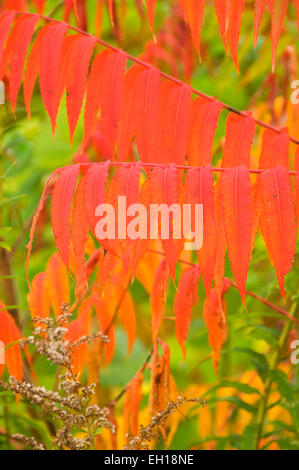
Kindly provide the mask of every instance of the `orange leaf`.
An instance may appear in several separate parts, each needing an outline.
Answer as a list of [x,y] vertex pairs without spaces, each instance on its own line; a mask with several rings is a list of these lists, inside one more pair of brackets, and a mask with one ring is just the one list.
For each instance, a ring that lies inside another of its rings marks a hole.
[[54,236],[57,248],[64,263],[68,268],[69,262],[70,238],[70,217],[73,198],[80,169],[80,165],[78,164],[72,166],[66,167],[61,173],[55,183],[52,199],[51,208],[51,219]]
[[163,93],[165,93],[163,104],[166,108],[161,110],[162,112],[161,116],[163,127],[163,138],[162,142],[161,155],[163,155],[163,162],[168,163],[175,163],[181,165],[185,163],[185,158],[187,150],[188,131],[189,129],[191,113],[191,98],[192,94],[191,87],[188,85],[173,86],[173,84],[168,82],[165,86]]
[[[138,97],[138,92],[135,88],[137,79],[140,73],[144,69],[139,65],[134,65],[126,72],[124,77],[123,94],[118,130],[117,141],[117,151],[118,161],[125,162],[123,161],[128,161],[131,143],[134,135],[136,124],[136,114],[141,122],[144,120],[141,113],[139,116],[135,111],[138,106],[144,114],[145,108],[139,105],[139,100],[144,101],[144,99]],[[149,105],[157,99],[156,95],[152,96],[152,101],[149,101]]]
[[289,167],[289,145],[290,141],[289,136],[285,129],[281,131],[283,132],[276,133],[270,130],[265,130],[263,136],[262,149],[259,164],[259,168],[264,169],[268,169],[280,166],[287,168]]
[[230,281],[224,278],[221,287],[221,297],[219,301],[217,290],[212,288],[209,298],[207,298],[204,304],[203,317],[209,332],[209,343],[212,349],[212,355],[214,368],[217,374],[219,363],[221,350],[227,336],[227,327],[226,316],[223,307],[224,301],[223,297],[230,285]]
[[191,110],[191,128],[187,155],[188,153],[188,164],[194,166],[202,166],[211,163],[212,157],[212,151],[213,141],[218,122],[218,118],[222,108],[221,103],[216,100],[210,101],[199,97],[192,101]]
[[126,390],[126,393],[124,405],[124,435],[135,436],[138,434],[139,425],[138,420],[140,406],[142,398],[142,388],[143,376],[140,369],[130,382]]
[[[185,182],[186,200],[189,204],[203,204],[203,246],[197,253],[200,268],[207,297],[210,291],[215,270],[217,241],[216,238],[216,229],[215,210],[213,184],[213,174],[211,164],[204,167],[188,170],[186,176]],[[195,230],[194,226],[191,230]]]
[[105,365],[107,366],[111,361],[113,357],[115,348],[115,335],[113,322],[113,318],[111,314],[107,308],[105,304],[105,300],[97,295],[93,295],[93,300],[94,306],[101,331],[109,337],[109,342],[104,344],[103,346],[105,353]]
[[[22,380],[23,376],[22,369],[22,362],[20,348],[20,344],[9,345],[21,339],[21,334],[15,323],[14,319],[11,316],[7,311],[4,305],[0,299],[0,356],[2,357],[3,352],[1,351],[2,343],[4,344],[5,350],[4,355],[5,363],[7,366],[10,375],[14,376],[17,380]],[[2,374],[5,366],[0,363],[0,378]]]
[[49,294],[51,306],[56,316],[61,315],[61,307],[64,303],[68,304],[70,300],[69,287],[69,280],[67,270],[58,253],[54,253],[50,258],[47,263],[46,272],[48,287]]
[[[14,27],[8,41],[5,53],[9,50],[10,58],[10,84],[9,95],[13,111],[14,111],[18,92],[22,81],[23,71],[27,50],[31,40],[34,31],[35,25],[38,20],[38,16],[33,15],[29,17],[19,17],[16,19]],[[4,64],[6,69],[8,64]]]
[[224,222],[222,206],[222,198],[221,185],[219,180],[215,187],[215,211],[216,231],[217,235],[216,240],[216,260],[214,281],[219,303],[221,298],[223,277],[224,277],[225,255],[225,239]]
[[203,21],[206,2],[206,0],[178,0],[184,13],[185,19],[189,26],[191,31],[192,37],[194,44],[199,56],[200,56],[200,37],[201,29]]
[[[80,306],[79,309],[77,318],[69,323],[67,327],[68,331],[65,338],[73,343],[77,341],[80,337],[84,336],[88,336],[90,331],[91,316],[92,310],[92,299],[89,297],[84,300]],[[88,343],[82,343],[77,347],[73,349],[72,357],[71,361],[74,374],[77,374],[82,371],[87,360],[88,348]]]
[[72,212],[71,233],[72,244],[77,266],[78,266],[79,270],[79,276],[85,276],[84,266],[85,260],[85,244],[88,239],[88,226],[86,218],[85,209],[84,193],[85,187],[85,176],[83,176],[80,181],[79,181],[74,200],[73,208]]
[[121,51],[119,52],[113,52],[108,55],[104,61],[103,68],[99,76],[99,84],[101,87],[100,93],[101,103],[101,116],[100,123],[102,131],[107,139],[111,155],[114,155],[114,148],[117,138],[117,128],[121,113],[121,108],[123,93],[124,76],[127,60],[127,53]]
[[95,214],[97,206],[104,203],[105,197],[105,192],[108,175],[109,166],[109,162],[105,162],[97,165],[92,165],[88,170],[85,177],[84,194],[85,207],[86,215],[89,227],[92,233],[95,234],[95,227],[97,222],[97,218]]
[[259,31],[260,26],[262,18],[266,5],[266,0],[255,0],[254,13],[254,45],[255,49],[257,47],[257,43]]
[[241,167],[229,168],[225,170],[220,180],[224,223],[228,252],[231,263],[231,267],[244,305],[245,307],[245,289],[251,251],[251,215],[250,182],[249,171],[246,167],[242,166]]
[[10,31],[10,29],[15,17],[15,13],[16,12],[13,11],[9,12],[5,12],[1,15],[0,20],[0,62],[1,64],[4,47],[8,35]]
[[153,35],[155,35],[154,30],[154,14],[156,2],[156,0],[146,0],[147,12],[148,19],[150,24]]
[[260,178],[262,203],[262,211],[260,223],[263,237],[271,260],[275,268],[281,292],[285,299],[284,277],[289,271],[292,265],[296,248],[296,219],[293,204],[292,191],[288,172],[285,168],[279,167],[263,172]]
[[99,78],[103,68],[104,63],[107,57],[111,54],[111,50],[106,50],[101,53],[97,55],[93,61],[87,85],[86,100],[84,118],[84,145],[87,145],[89,139],[96,126],[97,120],[97,115],[99,111],[100,107],[101,93],[101,82]]
[[58,79],[60,72],[59,68],[60,56],[62,48],[63,40],[67,30],[67,26],[64,22],[46,27],[45,32],[42,36],[42,42],[40,54],[40,90],[45,107],[50,117],[52,125],[52,131],[54,132],[56,120],[57,85],[59,81]]
[[169,277],[169,269],[165,258],[160,263],[155,273],[153,288],[150,299],[151,307],[152,332],[153,340],[157,339],[162,322],[164,311],[166,299],[166,294]]
[[31,288],[27,296],[27,299],[30,311],[32,317],[40,317],[44,318],[49,317],[50,313],[50,305],[49,288],[47,284],[47,277],[46,272],[42,272],[37,274],[34,278],[32,282]]
[[223,152],[222,167],[226,168],[230,167],[241,166],[243,165],[249,168],[250,164],[250,150],[252,146],[255,133],[255,120],[249,116],[243,117],[231,112],[228,116],[226,123],[226,137]]
[[[151,204],[166,204],[168,208],[174,204],[178,204],[179,200],[178,189],[178,174],[175,165],[167,165],[164,167],[156,167],[150,174],[151,196]],[[175,214],[169,214],[168,218],[169,220],[169,233],[159,233],[160,236],[172,279],[174,279],[176,263],[182,248],[182,237],[176,241],[173,237],[173,225]],[[156,222],[161,229],[158,219]],[[167,215],[163,218],[166,219]]]
[[135,91],[134,100],[136,108],[133,112],[135,116],[136,143],[141,160],[148,163],[158,161],[158,139],[157,139],[159,120],[158,119],[159,107],[158,109],[159,99],[160,73],[156,68],[151,68],[141,72],[135,82]]
[[276,53],[278,42],[282,32],[283,21],[287,12],[288,5],[290,0],[267,0],[269,8],[271,15],[271,23],[272,45],[272,72],[275,68],[275,63]]
[[228,31],[230,17],[229,16],[230,11],[231,3],[232,0],[214,0],[214,2],[215,10],[219,26],[220,32],[225,49],[227,48],[226,45],[226,41],[227,29]]
[[25,72],[23,89],[24,91],[24,98],[27,112],[29,119],[31,114],[30,111],[30,105],[33,91],[37,76],[40,71],[40,64],[41,52],[43,44],[43,40],[51,26],[52,25],[48,24],[39,31],[35,39],[33,44],[28,58]]
[[72,141],[74,132],[76,128],[82,105],[85,92],[87,77],[88,75],[89,65],[94,47],[96,42],[94,37],[80,37],[75,41],[74,41],[69,52],[69,58],[67,66],[67,111],[70,134],[71,141]]
[[39,217],[44,207],[46,196],[47,198],[49,186],[56,173],[55,172],[50,175],[44,187],[43,192],[36,211],[33,217],[31,228],[30,227],[29,241],[27,245],[27,249],[26,268],[26,275],[28,286],[30,285],[28,272],[29,264],[30,257],[32,249],[34,237],[38,222]]
[[200,272],[199,267],[195,266],[182,272],[179,283],[177,292],[174,303],[174,309],[176,320],[176,334],[177,340],[182,349],[184,358],[185,358],[186,354],[185,342],[187,338],[189,328],[191,319],[191,310],[198,300],[197,289],[198,291],[198,283]]
[[230,49],[237,71],[239,72],[238,57],[238,52],[237,54],[241,25],[242,17],[245,6],[246,0],[231,0],[230,15],[229,20],[229,24],[227,32],[227,38]]

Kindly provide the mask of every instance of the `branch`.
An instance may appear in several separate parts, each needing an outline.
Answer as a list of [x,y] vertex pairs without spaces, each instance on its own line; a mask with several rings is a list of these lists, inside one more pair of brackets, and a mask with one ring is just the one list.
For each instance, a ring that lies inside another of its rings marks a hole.
[[[120,52],[120,49],[107,43],[104,41],[80,29],[69,24],[67,24],[67,28],[78,33],[85,36],[94,38],[96,42],[107,48],[116,52]],[[280,129],[267,123],[253,117],[256,124],[262,127],[270,130],[276,133],[280,133],[282,131]],[[239,110],[231,106],[221,102],[223,108],[238,115],[243,117],[247,117],[247,113]],[[126,56],[132,61],[146,68],[152,68],[152,65],[129,54]],[[182,81],[170,75],[160,71],[161,76],[170,81],[179,85],[185,85]],[[206,99],[210,101],[216,100],[215,98],[200,91],[191,87],[193,93]],[[41,15],[39,15],[40,19],[49,22],[53,22],[61,24],[61,21]],[[290,140],[295,144],[299,145],[299,140],[292,136],[290,136]],[[31,13],[16,12],[17,15],[25,15],[32,16]]]
[[[299,320],[289,313],[281,308],[273,304],[267,300],[259,296],[248,290],[245,291],[247,295],[252,297],[276,311],[281,314],[288,318],[290,320],[298,324],[299,324]],[[181,259],[177,261],[190,266],[196,266],[196,263],[189,262]],[[147,251],[152,252],[158,254],[165,257],[164,253],[152,249],[148,249]],[[232,281],[230,279],[231,286],[237,289],[238,289],[237,285]]]

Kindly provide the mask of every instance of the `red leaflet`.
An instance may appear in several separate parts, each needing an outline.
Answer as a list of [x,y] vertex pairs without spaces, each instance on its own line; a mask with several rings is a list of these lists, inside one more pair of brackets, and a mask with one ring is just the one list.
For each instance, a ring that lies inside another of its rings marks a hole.
[[[92,310],[92,301],[90,297],[84,299],[78,310],[78,317],[74,320],[69,323],[68,327],[68,331],[66,335],[66,339],[73,343],[83,336],[88,336],[90,331],[90,327]],[[77,347],[73,349],[71,361],[72,367],[74,374],[80,373],[86,364],[88,351],[88,343],[82,343]]]
[[89,69],[89,64],[95,44],[95,38],[91,37],[80,37],[72,44],[67,65],[67,111],[71,142],[76,128],[81,109],[85,91],[87,77]]
[[148,19],[152,30],[154,36],[154,14],[156,2],[156,0],[146,0],[147,12]]
[[232,0],[214,0],[214,2],[215,10],[218,22],[221,35],[222,39],[225,49],[227,48],[226,43],[226,36],[229,24],[229,15],[230,11],[231,3]]
[[[203,245],[201,249],[197,251],[197,255],[207,297],[210,291],[215,270],[216,256],[216,231],[215,210],[213,184],[213,174],[211,164],[204,167],[188,170],[186,176],[185,182],[186,202],[193,205],[196,204],[203,204]],[[192,231],[196,228],[193,226]]]
[[222,104],[216,100],[211,101],[200,97],[192,101],[191,110],[191,129],[187,154],[188,156],[188,164],[194,166],[203,166],[211,163],[212,155],[212,147],[219,116],[222,109]]
[[238,49],[238,44],[240,33],[242,17],[245,5],[246,0],[231,0],[230,16],[229,20],[229,24],[227,32],[227,38],[230,49],[237,71],[239,72],[238,57],[237,51]]
[[54,187],[51,206],[51,214],[52,226],[55,240],[58,251],[67,268],[68,267],[69,261],[70,237],[70,217],[73,198],[81,165],[77,164],[72,166],[66,167],[59,175]]
[[160,156],[158,152],[158,138],[157,140],[159,122],[158,118],[159,114],[159,99],[160,73],[156,68],[151,68],[140,73],[135,83],[135,91],[134,95],[135,109],[133,112],[135,117],[136,143],[141,160],[148,163],[158,161]]
[[54,253],[49,259],[47,264],[46,271],[48,290],[50,301],[51,306],[56,316],[60,316],[62,312],[61,308],[64,303],[70,303],[69,284],[69,280],[67,270],[58,253]]
[[31,288],[27,296],[28,304],[30,311],[32,317],[40,317],[44,318],[49,317],[50,313],[50,304],[49,289],[47,283],[47,277],[46,272],[41,272],[35,276],[32,282]]
[[15,26],[9,39],[9,42],[7,48],[11,48],[10,73],[10,89],[9,91],[12,108],[14,110],[17,97],[21,82],[22,81],[23,71],[27,50],[31,40],[34,31],[35,25],[39,19],[38,16],[33,15],[28,17],[18,17],[15,23]]
[[[127,240],[127,231],[129,219],[125,213],[125,209],[138,202],[139,192],[139,182],[141,166],[140,162],[129,164],[121,165],[116,172],[113,179],[113,191],[111,203],[112,203],[115,209],[117,233],[118,245],[121,249],[123,258],[126,259],[130,249],[134,244],[134,240]],[[123,207],[124,211],[118,211],[119,204]],[[120,203],[119,196],[126,197]]]
[[270,130],[265,130],[263,136],[262,149],[259,164],[259,169],[268,169],[280,166],[282,167],[289,168],[289,147],[290,141],[289,136],[286,130],[279,133],[276,133]]
[[[150,412],[151,416],[155,416],[166,408],[170,400],[174,399],[174,391],[176,397],[177,395],[176,389],[173,379],[170,374],[170,349],[168,345],[159,338],[158,338],[154,344],[153,351],[153,356],[151,370],[151,387],[149,401]],[[161,357],[159,357],[158,344],[162,347],[163,353]],[[165,424],[162,428],[162,431],[165,435]]]
[[104,62],[102,71],[99,78],[100,82],[101,116],[100,124],[104,134],[107,139],[111,155],[114,155],[114,149],[117,137],[117,128],[120,117],[123,92],[124,75],[127,61],[127,53],[121,51],[119,52],[113,52],[109,54]]
[[114,0],[108,0],[108,10],[111,23],[113,24],[113,8]]
[[142,162],[138,161],[133,163],[125,165],[121,165],[118,169],[114,177],[114,188],[116,197],[121,196],[125,196],[127,206],[131,205],[138,202],[139,188],[139,182],[141,167],[141,163]]
[[239,166],[243,165],[249,168],[250,164],[250,152],[255,133],[255,121],[249,116],[243,117],[231,112],[227,117],[226,126],[226,137],[223,151],[222,166],[225,168]]
[[153,288],[150,300],[151,304],[151,313],[152,329],[152,333],[153,341],[155,341],[159,333],[163,317],[166,299],[166,294],[169,277],[169,269],[165,257],[160,263],[155,273]]
[[[169,207],[173,204],[178,204],[179,199],[178,196],[179,193],[178,188],[178,177],[175,165],[168,165],[164,167],[156,167],[150,174],[151,196],[151,204],[165,204]],[[173,233],[174,220],[175,214],[169,214],[169,233],[162,233],[158,230],[170,271],[170,275],[174,280],[175,272],[175,266],[181,250],[182,248],[182,238],[174,240]],[[161,224],[156,220],[159,229]]]
[[288,5],[290,0],[267,0],[269,9],[271,14],[271,23],[272,45],[272,72],[275,68],[275,63],[276,53],[278,42],[281,35],[282,29],[283,21],[287,12]]
[[261,22],[262,18],[266,5],[266,0],[255,0],[254,11],[254,46],[256,49],[257,45],[258,35]]
[[115,348],[115,335],[113,323],[113,319],[110,314],[106,306],[103,298],[93,294],[93,302],[97,317],[98,322],[102,332],[109,337],[109,342],[104,344],[105,356],[105,365],[107,366],[111,361],[113,357]]
[[204,15],[206,0],[178,0],[184,13],[184,17],[190,28],[194,44],[199,56],[200,56],[200,36]]
[[27,63],[24,79],[24,97],[27,113],[30,119],[30,104],[33,91],[36,79],[38,74],[40,70],[40,60],[42,47],[44,38],[47,32],[51,28],[50,24],[42,28],[37,35],[35,39],[28,58]]
[[92,165],[88,170],[85,177],[84,196],[86,216],[89,227],[92,233],[95,234],[95,227],[98,219],[95,215],[95,212],[98,205],[104,203],[105,197],[105,192],[108,174],[109,166],[109,162],[105,162],[97,165]]
[[[123,161],[128,161],[131,143],[134,135],[136,123],[136,115],[139,119],[142,123],[145,109],[139,102],[143,103],[143,94],[140,98],[137,91],[135,91],[135,84],[140,72],[144,70],[140,65],[133,65],[126,73],[124,77],[124,81],[123,96],[117,136],[117,149],[118,161],[125,162]],[[155,94],[149,102],[149,105],[157,99]],[[134,110],[142,108],[142,113],[140,114]]]
[[251,214],[250,183],[249,170],[243,166],[239,167],[225,169],[220,181],[224,222],[228,254],[231,262],[231,266],[244,306],[245,304],[245,290],[251,250]]
[[191,100],[192,92],[191,87],[187,85],[183,85],[175,86],[171,83],[167,83],[168,87],[168,90],[163,90],[166,94],[162,103],[166,106],[166,110],[162,110],[164,123],[163,130],[163,139],[161,153],[163,156],[163,161],[167,163],[175,163],[181,165],[185,163],[185,159],[187,147],[187,140],[190,121]]
[[27,245],[27,251],[26,268],[26,272],[27,282],[30,289],[30,285],[28,273],[29,263],[34,237],[38,222],[39,216],[44,207],[45,200],[48,194],[49,186],[53,179],[56,174],[56,172],[55,172],[50,175],[44,187],[43,192],[36,211],[33,217],[32,224],[30,230],[29,241]]
[[101,37],[102,32],[102,28],[103,10],[103,6],[104,0],[98,0],[96,7],[95,18],[95,22],[96,35],[99,37]]
[[221,295],[219,300],[218,294],[216,289],[212,289],[210,296],[204,303],[203,316],[204,319],[209,332],[209,341],[212,351],[213,365],[216,373],[217,373],[220,359],[221,350],[227,336],[227,331],[226,310],[224,300],[224,295],[230,287],[230,280],[225,278],[221,281]]
[[[114,296],[115,299],[119,298],[120,305],[119,312],[119,317],[121,320],[125,329],[127,335],[128,349],[128,355],[132,350],[136,337],[136,321],[135,308],[133,300],[130,293],[126,292],[121,301],[120,297],[122,297],[121,293],[123,288],[122,283],[123,279],[117,279],[117,282],[114,282]],[[110,291],[113,296],[113,290]],[[108,294],[109,296],[109,286],[108,288]],[[115,312],[115,307],[113,312]]]
[[72,52],[72,45],[81,37],[78,35],[73,35],[69,36],[65,36],[63,40],[60,57],[59,64],[59,71],[60,71],[58,79],[57,86],[55,105],[53,113],[56,119],[60,103],[62,97],[67,85],[67,77],[69,64],[70,56]]
[[150,237],[150,225],[149,221],[150,207],[151,198],[150,183],[147,179],[143,184],[140,190],[139,198],[138,203],[143,205],[147,211],[147,237],[143,238],[141,237],[128,243],[127,248],[123,255],[124,269],[126,269],[131,273],[131,277],[133,280],[135,273],[136,269],[139,262],[145,253],[149,245]]
[[16,12],[12,11],[10,12],[6,12],[1,15],[0,20],[0,62],[1,64],[4,48],[5,42],[9,33],[10,29],[15,17],[15,13]]
[[142,398],[142,389],[143,375],[140,369],[130,382],[126,390],[125,400],[124,405],[124,435],[136,436],[138,433],[138,422],[139,410]]
[[188,334],[191,318],[191,313],[192,307],[198,302],[198,283],[200,272],[199,266],[195,266],[182,272],[179,283],[177,292],[174,303],[174,309],[176,320],[176,334],[177,340],[182,348],[184,359],[186,355],[185,343]]
[[85,244],[88,239],[88,226],[86,218],[85,209],[84,191],[85,189],[85,176],[83,176],[80,181],[79,181],[74,200],[74,203],[72,213],[71,232],[72,244],[75,257],[76,263],[79,269],[79,276],[77,277],[85,276],[84,264],[85,262]]
[[224,275],[225,255],[225,238],[224,225],[222,205],[221,185],[219,180],[215,187],[215,209],[216,231],[217,235],[216,240],[216,261],[214,281],[215,283],[215,287],[218,298],[219,305],[221,305],[221,301],[222,285]]
[[100,107],[101,95],[102,92],[101,87],[101,82],[100,78],[103,68],[104,63],[106,59],[112,52],[108,50],[106,50],[96,56],[92,64],[87,86],[86,99],[84,118],[84,145],[87,145],[89,139],[96,126],[97,120],[97,115],[99,111]]
[[60,56],[64,37],[67,30],[67,25],[63,23],[55,25],[50,25],[43,36],[42,47],[40,54],[40,88],[43,101],[46,109],[50,117],[52,125],[52,131],[54,132],[56,124],[56,116],[57,88],[59,73],[60,73],[59,68]]
[[296,248],[296,219],[293,204],[292,191],[288,171],[284,168],[278,167],[267,171],[262,174],[260,178],[261,185],[262,209],[261,219],[260,221],[262,234],[271,260],[275,268],[281,292],[285,299],[284,280],[284,276],[288,273],[291,268]]
[[[15,323],[14,319],[11,316],[7,311],[4,305],[0,299],[0,357],[5,354],[5,363],[7,366],[10,375],[14,376],[17,380],[22,380],[23,376],[22,369],[22,363],[20,347],[18,343],[11,346],[10,345],[15,342],[21,339],[21,334]],[[1,360],[0,365],[0,378],[5,366]],[[3,342],[5,348],[5,352],[1,351]]]

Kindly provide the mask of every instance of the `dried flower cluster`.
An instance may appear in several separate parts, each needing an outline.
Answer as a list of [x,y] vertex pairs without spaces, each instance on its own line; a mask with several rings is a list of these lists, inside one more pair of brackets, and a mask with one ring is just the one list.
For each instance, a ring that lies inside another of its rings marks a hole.
[[[49,318],[37,318],[33,320],[36,326],[31,337],[20,341],[23,347],[28,343],[35,346],[38,353],[44,356],[54,364],[65,367],[65,372],[58,377],[58,391],[52,391],[34,384],[18,380],[11,375],[8,383],[0,381],[0,388],[21,395],[29,404],[39,405],[43,413],[51,417],[55,425],[55,434],[52,439],[52,449],[88,450],[95,448],[95,438],[102,427],[107,428],[113,433],[115,432],[114,425],[108,420],[109,412],[108,408],[101,408],[95,404],[90,404],[92,396],[95,392],[95,385],[82,385],[72,371],[71,358],[73,350],[81,344],[90,342],[95,338],[99,338],[104,342],[108,342],[109,338],[101,333],[90,336],[85,336],[72,343],[64,338],[67,331],[66,326],[71,316],[68,305],[63,305],[61,315],[55,319]],[[36,450],[46,450],[45,445],[34,438],[25,436],[21,434],[14,434],[13,438]]]
[[147,427],[140,426],[140,430],[138,435],[134,437],[127,435],[128,441],[128,445],[123,448],[123,450],[149,450],[149,442],[156,440],[160,440],[161,438],[160,434],[156,428],[165,424],[168,417],[173,413],[177,411],[178,407],[184,404],[192,402],[200,404],[202,406],[206,405],[204,400],[193,398],[183,398],[179,396],[176,401],[170,401],[165,409],[152,418],[151,422]]

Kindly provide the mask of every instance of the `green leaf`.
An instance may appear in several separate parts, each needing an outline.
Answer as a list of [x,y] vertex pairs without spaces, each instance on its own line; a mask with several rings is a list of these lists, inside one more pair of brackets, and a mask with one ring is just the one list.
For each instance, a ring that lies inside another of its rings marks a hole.
[[237,407],[245,410],[250,413],[254,413],[256,412],[256,408],[238,397],[234,396],[229,396],[225,397],[217,397],[212,399],[206,400],[207,405],[209,405],[215,403],[222,402],[222,401],[231,403]]
[[282,450],[299,450],[299,441],[291,438],[292,437],[284,437],[276,441],[279,446]]
[[209,395],[214,391],[221,388],[233,388],[239,391],[240,392],[247,394],[258,394],[260,393],[258,389],[250,386],[250,385],[244,383],[226,380],[222,380],[220,383],[215,386],[211,388],[204,394],[202,398],[204,398]]
[[269,376],[273,382],[275,382],[276,385],[281,396],[288,402],[292,402],[294,399],[294,393],[290,382],[286,374],[281,370],[270,370],[269,372]]
[[268,360],[267,359],[265,355],[261,353],[257,353],[257,352],[247,348],[235,348],[234,350],[237,352],[241,352],[246,354],[250,356],[252,362],[263,382],[264,382],[268,374],[269,368]]
[[247,425],[243,431],[242,435],[241,444],[241,450],[254,450],[255,448],[256,439],[259,427],[258,424],[249,424],[251,425]]

